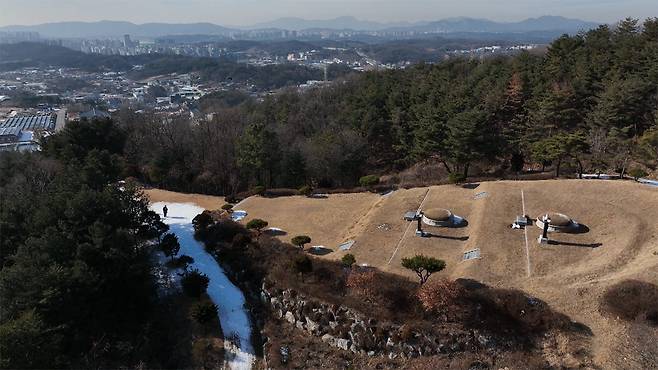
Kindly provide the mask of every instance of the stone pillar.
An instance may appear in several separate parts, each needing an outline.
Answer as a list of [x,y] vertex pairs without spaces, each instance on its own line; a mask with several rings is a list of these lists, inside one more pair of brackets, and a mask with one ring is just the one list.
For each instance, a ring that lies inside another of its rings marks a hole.
[[548,232],[550,224],[550,218],[548,218],[548,215],[544,215],[542,219],[543,223],[543,230],[542,234],[539,239],[539,243],[542,244],[548,244],[549,241],[548,236]]

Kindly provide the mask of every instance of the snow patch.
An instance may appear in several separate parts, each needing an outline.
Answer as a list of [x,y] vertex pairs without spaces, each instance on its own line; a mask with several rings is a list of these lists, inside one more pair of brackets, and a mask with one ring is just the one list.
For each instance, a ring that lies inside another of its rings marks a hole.
[[243,210],[236,210],[231,213],[231,219],[236,222],[240,221],[246,217],[247,216],[247,212]]

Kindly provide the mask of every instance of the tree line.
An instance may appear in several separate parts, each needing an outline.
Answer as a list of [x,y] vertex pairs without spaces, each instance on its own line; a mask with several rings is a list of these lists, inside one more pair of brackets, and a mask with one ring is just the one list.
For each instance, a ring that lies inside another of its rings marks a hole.
[[643,24],[628,18],[613,27],[605,25],[578,35],[560,37],[551,44],[545,54],[522,53],[516,56],[477,60],[455,59],[436,64],[419,64],[403,70],[374,71],[337,80],[329,86],[305,91],[287,90],[262,100],[246,99],[235,104],[225,104],[219,96],[210,97],[201,102],[204,112],[213,114],[211,119],[161,118],[124,112],[117,120],[129,138],[124,157],[132,175],[152,184],[177,190],[229,194],[256,186],[297,188],[304,185],[343,187],[354,186],[363,175],[395,173],[420,162],[435,161],[457,180],[473,175],[552,170],[556,176],[573,173],[615,171],[622,174],[633,168],[648,172],[655,171],[658,157],[658,19],[648,19]]

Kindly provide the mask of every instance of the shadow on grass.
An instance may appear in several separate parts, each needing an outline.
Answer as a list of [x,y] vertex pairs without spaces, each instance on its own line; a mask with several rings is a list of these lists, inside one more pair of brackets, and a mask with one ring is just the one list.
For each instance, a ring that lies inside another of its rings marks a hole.
[[268,229],[262,232],[265,234],[271,236],[283,236],[287,235],[287,232],[283,230],[277,229]]
[[455,237],[451,236],[447,236],[430,233],[426,233],[426,237],[434,238],[438,238],[452,240],[463,241],[467,241],[469,238],[469,236]]
[[308,249],[307,252],[313,255],[322,256],[329,254],[333,252],[333,250],[325,247],[321,247],[317,248],[316,247],[312,247]]
[[471,189],[472,190],[477,188],[481,185],[478,183],[466,183],[468,184],[464,184],[460,187],[467,189]]
[[563,231],[564,233],[573,234],[584,234],[589,232],[590,230],[588,226],[584,224],[580,224],[580,222],[577,227],[574,227]]
[[592,249],[600,247],[604,244],[600,243],[580,243],[568,242],[553,240],[549,240],[548,244],[552,245],[556,245],[571,246],[587,248],[592,248]]

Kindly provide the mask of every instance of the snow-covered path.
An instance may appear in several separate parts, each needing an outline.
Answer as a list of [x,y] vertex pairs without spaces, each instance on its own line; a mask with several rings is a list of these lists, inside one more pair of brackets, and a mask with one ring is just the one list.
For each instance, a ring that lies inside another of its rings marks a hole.
[[194,230],[192,224],[192,219],[204,210],[193,204],[186,203],[165,203],[159,202],[151,204],[151,209],[158,213],[162,217],[162,210],[165,204],[168,209],[168,217],[162,220],[170,226],[170,232],[177,234],[181,247],[178,255],[187,255],[193,258],[194,262],[189,268],[195,268],[208,276],[210,280],[207,292],[211,299],[219,308],[219,317],[224,335],[228,339],[229,336],[235,335],[239,336],[240,348],[230,345],[229,341],[225,339],[226,363],[230,369],[246,370],[251,368],[255,358],[251,341],[251,323],[245,307],[245,297],[239,288],[232,284],[212,255],[206,252],[202,244],[193,238]]

